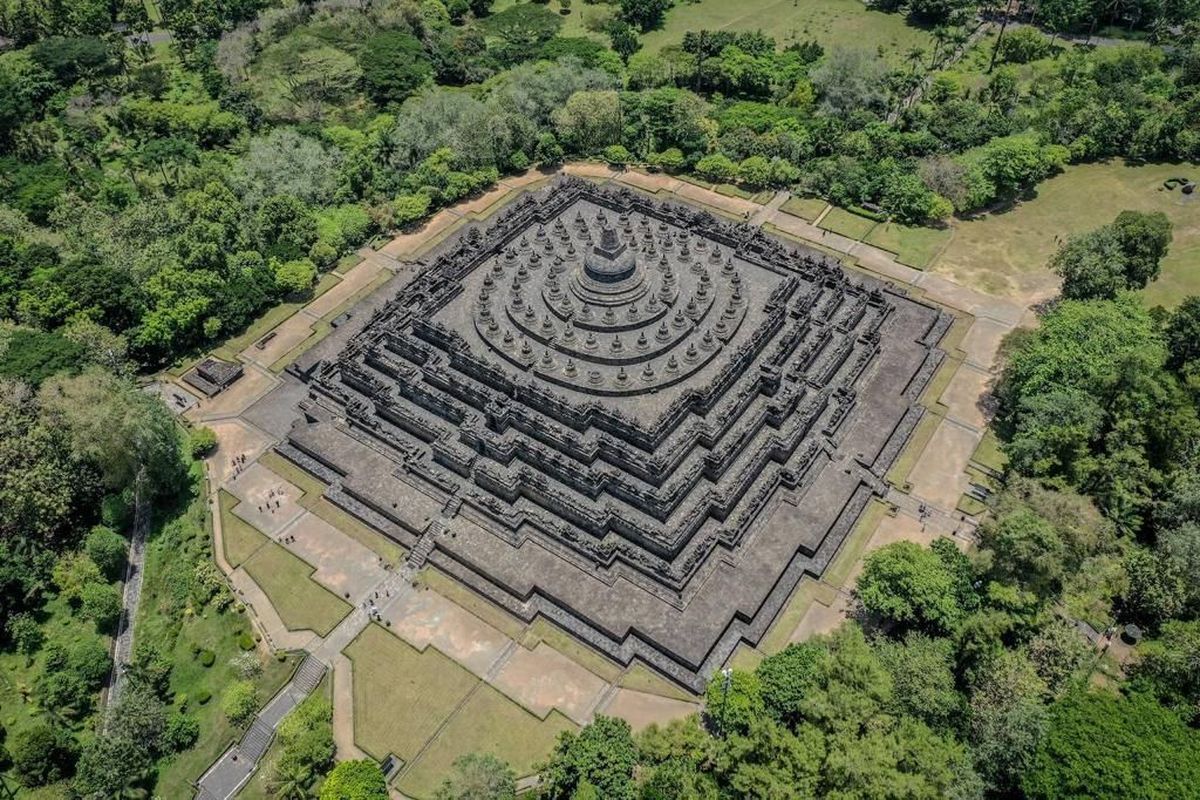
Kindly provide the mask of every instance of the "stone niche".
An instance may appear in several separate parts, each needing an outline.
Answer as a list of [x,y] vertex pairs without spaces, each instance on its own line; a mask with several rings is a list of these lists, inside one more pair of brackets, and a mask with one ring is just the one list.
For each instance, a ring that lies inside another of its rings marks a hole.
[[278,451],[325,482],[327,498],[407,547],[419,564],[427,561],[525,620],[546,617],[622,664],[637,658],[697,691],[742,640],[756,644],[804,574],[820,576],[872,496],[884,492],[883,477],[921,417],[918,397],[943,357],[937,346],[952,317],[882,281],[848,274],[834,259],[695,209],[568,178],[510,204],[487,224],[459,231],[338,353],[294,373],[309,383],[303,413]]

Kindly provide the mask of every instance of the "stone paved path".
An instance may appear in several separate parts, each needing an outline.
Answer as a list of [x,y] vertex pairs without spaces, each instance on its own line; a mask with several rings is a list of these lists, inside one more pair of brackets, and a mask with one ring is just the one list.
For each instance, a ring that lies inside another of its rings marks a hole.
[[139,489],[135,498],[135,517],[133,533],[131,539],[123,591],[123,606],[117,634],[114,640],[112,657],[113,664],[108,690],[105,696],[105,707],[110,708],[118,702],[125,683],[125,668],[129,664],[133,648],[134,624],[136,620],[143,580],[143,570],[146,538],[151,520],[151,515]]

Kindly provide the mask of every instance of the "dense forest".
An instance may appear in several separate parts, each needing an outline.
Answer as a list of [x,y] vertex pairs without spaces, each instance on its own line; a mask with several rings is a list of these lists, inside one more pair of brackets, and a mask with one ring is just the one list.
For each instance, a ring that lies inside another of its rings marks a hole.
[[[759,189],[788,188],[881,218],[927,226],[1009,204],[1069,164],[1120,157],[1136,161],[1200,161],[1200,4],[1193,0],[878,1],[873,6],[931,32],[934,45],[894,57],[873,46],[827,48],[811,37],[782,42],[765,33],[695,30],[657,51],[642,47],[641,33],[661,26],[671,0],[499,2],[488,0],[0,0],[0,626],[6,702],[0,767],[26,787],[56,786],[60,796],[108,797],[155,788],[165,768],[207,733],[208,696],[179,697],[180,651],[207,669],[217,656],[187,639],[185,620],[237,616],[204,536],[194,460],[213,444],[202,431],[187,435],[136,379],[238,333],[271,305],[310,294],[321,273],[377,235],[399,231],[511,174],[585,157]],[[1039,328],[1008,341],[995,425],[1010,465],[974,554],[947,545],[894,544],[870,557],[858,586],[859,617],[834,635],[792,647],[712,684],[704,717],[633,736],[624,722],[604,718],[561,742],[543,772],[546,796],[558,798],[1191,796],[1200,780],[1200,297],[1169,311],[1145,308],[1131,291],[1154,279],[1172,236],[1165,218],[1131,212],[1063,244],[1049,266],[1063,277],[1063,298],[1044,310]],[[157,626],[136,654],[116,724],[99,736],[98,694],[111,668],[107,646],[118,620],[127,541],[140,507],[147,507],[160,549],[184,554],[151,581]],[[302,797],[333,764],[325,707],[298,714],[276,790]],[[1138,625],[1147,635],[1128,674],[1092,687],[1092,653],[1076,624]],[[238,680],[219,711],[236,728],[261,701],[262,668],[236,659],[249,627],[237,618],[218,666]],[[505,765],[483,755],[463,760],[442,790],[445,797],[511,797],[514,783]],[[346,762],[324,781],[332,797],[372,797],[382,784],[359,762]],[[975,67],[950,70],[983,22],[996,29]],[[1116,28],[1132,40],[1087,47],[1088,37]],[[587,10],[588,27],[564,36],[565,21]]]

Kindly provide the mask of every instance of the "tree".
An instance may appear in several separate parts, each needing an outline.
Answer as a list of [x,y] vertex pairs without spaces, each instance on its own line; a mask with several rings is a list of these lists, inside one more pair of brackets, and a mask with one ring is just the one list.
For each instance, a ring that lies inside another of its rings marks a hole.
[[1184,725],[1178,717],[1148,697],[1121,698],[1098,692],[1076,692],[1051,705],[1049,726],[1035,759],[1020,785],[1029,798],[1149,796],[1153,797],[1178,797],[1190,795],[1200,783],[1200,734]]
[[893,684],[893,705],[897,713],[907,715],[924,722],[935,731],[946,733],[956,730],[965,710],[963,699],[956,688],[954,643],[950,639],[929,637],[918,632],[909,632],[901,642],[883,638],[873,645],[881,662],[891,675]]
[[761,697],[765,708],[776,721],[787,724],[795,724],[799,717],[800,704],[812,680],[816,664],[823,654],[823,649],[815,643],[792,643],[779,652],[764,659],[755,670],[760,686]]
[[234,725],[240,727],[248,724],[257,712],[259,707],[259,700],[257,688],[251,681],[242,680],[233,683],[226,690],[222,698],[222,711],[230,722]]
[[523,60],[556,35],[563,24],[559,16],[542,5],[527,3],[521,3],[489,16],[481,22],[484,31],[500,40],[500,44],[494,52],[502,63],[513,64]]
[[130,382],[93,367],[76,377],[57,377],[46,382],[38,395],[45,415],[69,435],[74,450],[82,457],[98,465],[108,489],[115,490],[131,487],[139,476],[145,479],[147,488],[153,493],[175,486],[181,468],[180,441],[173,418],[161,400],[140,390]]
[[22,729],[12,736],[7,745],[12,761],[13,772],[24,785],[30,787],[42,786],[71,776],[77,756],[76,746],[68,731],[43,723],[36,723],[31,726]]
[[837,47],[831,50],[824,61],[811,73],[811,81],[818,94],[822,111],[843,118],[859,111],[881,112],[886,106],[888,94],[886,88],[887,65],[882,58],[865,50]]
[[1041,630],[1029,643],[1029,657],[1038,675],[1045,683],[1050,695],[1057,697],[1078,683],[1092,651],[1079,629],[1065,620],[1055,619]]
[[628,64],[631,56],[642,47],[635,28],[627,22],[622,20],[613,20],[606,28],[612,49]]
[[320,800],[389,800],[385,777],[377,764],[369,760],[340,761],[321,786]]
[[1126,210],[1119,213],[1111,226],[1125,256],[1125,272],[1128,285],[1132,288],[1142,288],[1159,276],[1161,259],[1166,255],[1173,237],[1171,222],[1163,212],[1148,213]]
[[94,622],[98,631],[105,632],[114,632],[123,610],[121,595],[115,586],[105,583],[93,582],[85,585],[82,590],[80,610],[81,616]]
[[756,720],[762,718],[766,711],[760,681],[756,673],[734,670],[729,676],[717,675],[708,684],[705,696],[705,713],[711,727],[723,735],[729,731],[746,732]]
[[976,672],[968,709],[968,734],[974,750],[976,767],[990,789],[1002,793],[1010,792],[1017,787],[1033,761],[1047,724],[1047,713],[1042,701],[1046,688],[1027,657],[1017,652],[1005,650],[995,655]]
[[651,30],[661,25],[666,12],[672,5],[673,0],[620,0],[620,12],[622,19],[638,27],[643,31]]
[[428,212],[430,205],[430,198],[427,194],[419,193],[406,193],[397,196],[392,205],[394,222],[397,227],[403,229],[422,219]]
[[542,773],[542,780],[548,797],[557,800],[572,798],[583,783],[592,784],[599,796],[609,800],[632,800],[635,796],[633,772],[637,756],[629,725],[624,720],[612,717],[598,716],[578,733],[568,731],[561,734],[549,761]]
[[735,179],[739,167],[734,162],[722,153],[717,153],[705,156],[697,161],[695,166],[697,173],[709,180],[725,182]]
[[471,753],[457,758],[454,763],[452,775],[445,779],[435,796],[436,800],[514,800],[516,793],[515,774],[509,765],[492,754]]
[[606,90],[602,91],[582,91],[572,94],[561,109],[553,115],[558,138],[571,150],[583,154],[592,154],[604,147],[620,141],[622,118],[618,92]]
[[380,106],[400,102],[430,80],[433,75],[433,68],[426,56],[420,41],[411,35],[398,31],[383,31],[367,39],[358,57],[368,95]]
[[1200,296],[1187,296],[1172,313],[1167,322],[1166,333],[1167,344],[1170,355],[1170,365],[1177,369],[1191,364],[1200,358]]
[[903,541],[890,544],[870,554],[867,558],[857,585],[856,593],[865,610],[871,614],[904,627],[943,633],[952,631],[962,618],[963,610],[959,602],[955,577],[936,553],[913,542]]
[[128,545],[125,539],[113,530],[105,526],[95,526],[84,539],[84,550],[88,557],[93,561],[108,580],[117,580],[124,577],[128,551]]
[[1173,709],[1186,721],[1194,725],[1200,717],[1200,682],[1197,678],[1197,671],[1200,664],[1200,620],[1173,620],[1165,623],[1156,637],[1144,640],[1138,648],[1138,658],[1132,667],[1132,685],[1139,691],[1145,691],[1157,698],[1159,702]]
[[303,258],[282,262],[276,262],[274,269],[276,286],[279,292],[284,295],[298,295],[306,293],[311,290],[316,280],[317,272],[317,266],[309,259]]

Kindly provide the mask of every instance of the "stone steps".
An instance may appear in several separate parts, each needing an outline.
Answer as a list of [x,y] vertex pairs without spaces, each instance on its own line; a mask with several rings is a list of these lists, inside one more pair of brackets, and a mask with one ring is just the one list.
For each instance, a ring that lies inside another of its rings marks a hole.
[[308,654],[302,662],[293,678],[292,685],[293,692],[306,696],[315,690],[325,675],[327,668],[324,663],[314,656]]
[[256,718],[254,722],[243,737],[238,747],[238,753],[240,757],[252,762],[257,762],[266,752],[269,748],[274,736],[274,730],[259,718]]

